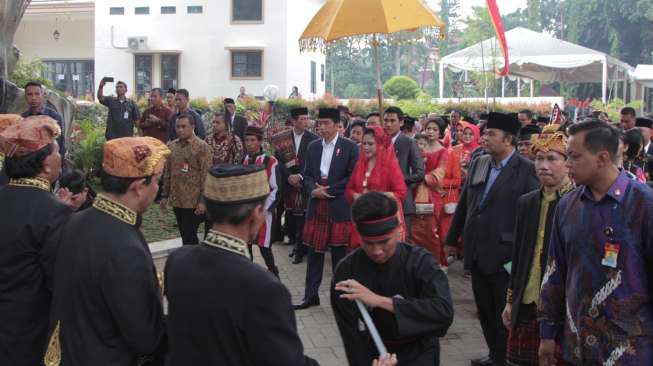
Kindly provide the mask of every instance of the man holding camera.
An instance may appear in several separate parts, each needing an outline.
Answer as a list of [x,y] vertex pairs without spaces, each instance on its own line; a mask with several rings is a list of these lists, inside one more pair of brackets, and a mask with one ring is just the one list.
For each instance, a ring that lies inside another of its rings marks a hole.
[[98,101],[109,109],[107,117],[105,137],[107,141],[117,138],[126,137],[132,137],[134,133],[134,123],[140,119],[140,113],[136,104],[133,100],[127,99],[126,94],[128,89],[126,83],[120,80],[116,84],[116,96],[103,96],[103,88],[107,82],[113,82],[115,78],[109,77],[104,77],[101,81],[98,89],[97,96]]

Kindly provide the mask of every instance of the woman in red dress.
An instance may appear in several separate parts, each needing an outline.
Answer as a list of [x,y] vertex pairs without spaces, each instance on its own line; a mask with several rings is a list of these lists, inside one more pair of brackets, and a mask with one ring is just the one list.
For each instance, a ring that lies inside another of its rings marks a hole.
[[[471,162],[471,158],[474,151],[480,147],[480,130],[477,126],[467,122],[459,122],[462,126],[461,144],[453,147],[450,154],[454,160],[458,161],[458,178],[452,172],[451,178],[454,180],[449,181],[451,189],[449,198],[447,200],[449,206],[446,210],[449,212],[456,211],[454,205],[457,205],[461,188],[466,179],[468,168]],[[441,232],[442,237],[446,236],[453,218],[453,214],[448,215],[444,214],[442,220]],[[455,249],[455,256],[462,260],[464,253],[464,244],[462,238]],[[456,186],[455,182],[458,179],[457,190],[452,188]],[[454,253],[448,253],[446,254],[453,255]]]
[[468,167],[471,162],[472,153],[480,146],[480,130],[477,126],[467,122],[461,121],[460,123],[463,127],[461,141],[462,143],[453,147],[453,153],[459,158],[462,174],[461,176],[464,183]]
[[[371,191],[383,192],[393,196],[397,201],[400,208],[406,196],[407,190],[391,139],[380,126],[373,126],[366,129],[363,135],[359,157],[345,191],[345,196],[350,203],[366,192]],[[360,244],[360,238],[354,226],[352,231],[351,248],[357,248]],[[403,222],[403,212],[397,212],[402,226],[402,241],[405,237],[405,228]]]
[[446,130],[445,122],[441,119],[431,119],[423,126],[422,133],[426,138],[426,142],[423,146],[422,152],[425,163],[425,179],[415,189],[416,214],[411,217],[411,225],[410,242],[429,250],[440,264],[444,267],[446,259],[442,247],[441,240],[438,234],[438,222],[443,203],[441,193],[442,182],[446,173],[448,154],[447,150],[439,140]]

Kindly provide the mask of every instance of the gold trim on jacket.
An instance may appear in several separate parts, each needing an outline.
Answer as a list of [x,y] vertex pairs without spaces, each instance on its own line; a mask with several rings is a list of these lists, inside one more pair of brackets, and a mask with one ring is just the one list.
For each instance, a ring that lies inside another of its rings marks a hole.
[[93,203],[93,207],[98,210],[116,218],[125,223],[132,226],[135,226],[137,222],[137,213],[131,209],[119,203],[113,201],[107,197],[101,194],[98,194]]
[[51,192],[51,186],[50,182],[46,179],[41,177],[33,177],[29,178],[11,178],[8,185],[15,186],[36,188],[41,189],[45,191]]

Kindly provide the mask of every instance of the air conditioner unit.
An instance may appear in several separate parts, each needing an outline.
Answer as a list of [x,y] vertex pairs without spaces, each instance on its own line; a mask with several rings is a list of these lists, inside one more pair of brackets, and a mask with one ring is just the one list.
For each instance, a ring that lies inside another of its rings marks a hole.
[[133,50],[142,50],[147,48],[147,37],[129,37],[128,40],[128,47]]

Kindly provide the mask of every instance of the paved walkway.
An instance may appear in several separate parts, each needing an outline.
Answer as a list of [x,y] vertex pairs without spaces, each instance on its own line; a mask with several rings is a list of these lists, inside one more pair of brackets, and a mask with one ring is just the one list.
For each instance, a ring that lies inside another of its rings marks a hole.
[[[479,321],[476,317],[476,312],[471,287],[471,281],[462,276],[462,262],[456,262],[450,269],[448,277],[454,302],[455,316],[454,322],[446,336],[441,339],[441,366],[466,366],[470,364],[470,360],[487,354],[487,348],[483,339]],[[323,282],[320,291],[321,306],[296,312],[298,330],[304,345],[306,354],[318,360],[321,366],[346,366],[347,364],[343,346],[329,302],[328,288],[331,280],[331,274],[330,255],[327,254]],[[281,281],[287,286],[295,302],[299,302],[303,296],[306,265],[306,260],[301,264],[293,265],[288,256],[289,247],[276,244],[273,248],[276,262],[280,270]],[[265,265],[257,249],[254,249],[255,261],[260,264]],[[178,246],[178,241],[169,241],[166,247],[170,248]],[[157,261],[160,268],[162,261]]]

